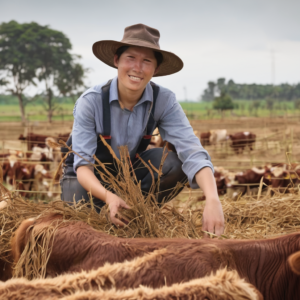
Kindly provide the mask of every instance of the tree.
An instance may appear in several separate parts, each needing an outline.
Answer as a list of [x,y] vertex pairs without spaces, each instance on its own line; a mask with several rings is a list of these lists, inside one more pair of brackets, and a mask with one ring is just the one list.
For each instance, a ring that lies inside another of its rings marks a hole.
[[45,108],[48,114],[48,119],[50,123],[53,113],[58,107],[54,94],[71,95],[78,92],[80,88],[84,86],[83,82],[85,70],[77,61],[80,57],[70,53],[72,47],[70,41],[62,32],[51,29],[47,26],[42,26],[34,22],[30,23],[19,24],[14,21],[0,24],[0,71],[10,79],[9,84],[14,87],[9,89],[12,93],[18,97],[23,122],[25,118],[24,108],[25,104],[24,97],[24,90],[30,85],[36,85],[36,79],[44,84],[45,89],[42,94],[45,100]]
[[[79,96],[83,92],[82,88],[84,88],[84,83],[85,73],[89,71],[89,69],[84,69],[81,64],[80,64],[75,61],[73,61],[70,65],[70,67],[65,69],[64,71],[60,73],[60,77],[56,80],[56,84],[58,89],[63,96],[66,96],[71,97],[74,103]],[[73,58],[80,58],[80,56],[73,56]]]
[[40,24],[36,30],[37,39],[35,44],[37,49],[36,55],[39,61],[39,67],[37,70],[37,79],[45,84],[45,92],[43,93],[45,101],[45,108],[48,114],[48,121],[51,122],[53,114],[53,112],[59,107],[55,98],[55,91],[56,91],[63,95],[72,94],[76,90],[82,86],[84,86],[83,81],[85,69],[76,61],[79,57],[70,53],[72,47],[70,41],[62,32],[51,29],[46,26],[40,26]]
[[213,108],[219,110],[223,111],[224,110],[230,110],[234,108],[234,104],[230,96],[225,93],[222,92],[220,96],[215,98],[213,104]]
[[1,85],[8,87],[8,91],[18,97],[22,120],[22,122],[26,122],[25,115],[25,111],[24,109],[26,102],[24,98],[24,92],[28,86],[32,84],[35,85],[34,79],[35,77],[35,73],[38,63],[35,55],[35,50],[32,42],[33,36],[33,29],[31,24],[25,24],[21,25],[14,21],[0,24],[0,69],[1,77],[6,77],[1,79]]

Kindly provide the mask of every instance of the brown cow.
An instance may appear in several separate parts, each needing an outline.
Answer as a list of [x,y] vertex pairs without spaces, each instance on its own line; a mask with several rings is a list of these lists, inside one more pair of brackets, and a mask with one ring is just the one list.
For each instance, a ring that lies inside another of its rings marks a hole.
[[210,139],[211,133],[209,132],[204,132],[200,134],[200,141],[202,146],[204,147],[208,145],[210,145]]
[[253,144],[254,144],[256,139],[256,135],[250,132],[239,132],[232,135],[229,135],[229,137],[232,141],[231,147],[232,147],[237,154],[242,153],[247,146],[252,152],[253,148]]
[[[142,267],[126,276],[127,286],[147,285],[153,287],[160,287],[166,284],[170,285],[177,282],[185,282],[192,279],[203,277],[221,268],[226,267],[230,270],[236,270],[242,278],[256,287],[263,295],[265,299],[300,299],[300,278],[293,273],[287,266],[287,260],[290,255],[300,250],[300,232],[268,240],[239,240],[195,239],[153,239],[138,238],[134,239],[114,237],[95,230],[87,224],[79,221],[62,222],[62,215],[51,215],[40,219],[23,221],[12,240],[12,252],[15,262],[18,261],[32,232],[39,236],[43,230],[48,230],[52,226],[56,227],[52,251],[47,265],[46,276],[54,276],[67,272],[96,269],[107,262],[111,263],[122,262],[136,258],[159,249],[165,250],[152,260],[147,260]],[[43,242],[37,240],[38,244]]]
[[[105,266],[94,271],[63,275],[54,278],[38,279],[30,281],[23,278],[12,279],[4,283],[0,283],[0,298],[14,300],[56,299],[81,300],[85,299],[122,300],[144,299],[151,300],[163,299],[166,300],[206,299],[215,300],[219,299],[226,300],[240,299],[241,300],[263,300],[262,295],[251,284],[247,283],[239,277],[236,271],[218,270],[216,274],[212,274],[203,278],[191,280],[187,282],[175,284],[154,289],[148,287],[142,286],[132,289],[130,285],[126,285],[126,275],[132,276],[137,269],[142,265],[141,261],[149,260],[161,250],[159,250],[129,262],[120,263],[116,263],[112,265],[106,264]],[[115,289],[115,282],[119,287],[121,282],[124,284],[121,289]]]
[[260,183],[262,177],[265,184],[270,184],[270,181],[265,177],[266,171],[267,173],[269,169],[267,166],[263,168],[258,168],[254,167],[251,169],[249,169],[244,172],[240,172],[235,176],[235,180],[238,181],[239,184],[249,184]]
[[285,164],[280,164],[271,168],[265,173],[265,177],[270,183],[272,188],[280,192],[288,192],[290,187],[294,187],[300,183],[300,166],[296,164],[289,165]]

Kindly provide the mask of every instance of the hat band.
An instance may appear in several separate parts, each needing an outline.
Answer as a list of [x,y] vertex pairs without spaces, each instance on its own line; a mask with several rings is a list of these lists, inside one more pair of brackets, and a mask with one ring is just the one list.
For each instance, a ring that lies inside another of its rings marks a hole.
[[130,39],[124,39],[120,42],[123,43],[132,44],[133,46],[137,46],[153,48],[159,50],[160,50],[160,47],[157,45],[151,42],[144,40],[136,38],[132,38]]

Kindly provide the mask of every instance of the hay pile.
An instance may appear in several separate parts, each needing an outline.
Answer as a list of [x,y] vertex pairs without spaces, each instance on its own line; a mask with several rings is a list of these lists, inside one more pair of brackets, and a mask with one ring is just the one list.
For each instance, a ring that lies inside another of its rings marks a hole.
[[[65,219],[78,220],[86,222],[94,228],[115,236],[124,237],[172,238],[176,237],[187,238],[202,238],[202,214],[204,206],[204,202],[199,202],[195,208],[191,209],[191,203],[193,199],[188,200],[180,210],[171,202],[159,207],[155,202],[156,196],[159,192],[153,178],[153,184],[152,189],[148,195],[144,197],[141,191],[140,186],[135,177],[126,147],[120,147],[121,160],[114,155],[119,174],[116,178],[109,171],[109,167],[98,161],[94,168],[101,166],[106,172],[100,176],[113,191],[133,208],[129,210],[122,210],[122,214],[130,223],[124,228],[116,228],[109,220],[106,205],[98,214],[86,204],[80,203],[71,206],[61,201],[53,201],[48,203],[25,200],[6,189],[0,183],[0,201],[7,201],[7,206],[1,210],[0,227],[1,231],[0,242],[0,259],[9,260],[10,238],[23,220],[29,218],[46,215],[55,212],[63,214]],[[225,218],[225,228],[224,237],[239,239],[257,239],[273,237],[279,235],[294,232],[300,229],[300,195],[293,194],[277,195],[272,197],[262,195],[259,200],[245,196],[236,201],[225,196],[221,201],[223,206]],[[161,175],[162,166],[167,154],[164,154],[159,171],[144,164],[152,175],[154,171]],[[183,185],[178,184],[178,188]]]

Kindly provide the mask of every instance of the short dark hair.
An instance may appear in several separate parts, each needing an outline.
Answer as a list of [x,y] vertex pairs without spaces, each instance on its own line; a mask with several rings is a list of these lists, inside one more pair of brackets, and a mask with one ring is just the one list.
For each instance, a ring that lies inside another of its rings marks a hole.
[[[163,61],[163,56],[160,52],[153,50],[155,58],[156,58],[157,64],[157,68]],[[119,47],[115,53],[115,56],[116,54],[119,60],[120,56],[131,46],[122,46],[120,47]]]

